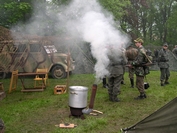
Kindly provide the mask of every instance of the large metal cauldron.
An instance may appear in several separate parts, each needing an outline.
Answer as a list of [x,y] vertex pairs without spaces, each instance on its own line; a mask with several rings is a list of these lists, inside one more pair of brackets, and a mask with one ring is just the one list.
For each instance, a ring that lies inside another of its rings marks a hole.
[[73,116],[77,116],[79,117],[83,115],[82,111],[85,107],[86,109],[87,103],[87,98],[88,88],[83,86],[70,86],[69,89],[69,104],[72,117]]
[[69,105],[70,107],[79,108],[83,108],[87,106],[87,96],[88,88],[83,86],[70,86],[69,89]]

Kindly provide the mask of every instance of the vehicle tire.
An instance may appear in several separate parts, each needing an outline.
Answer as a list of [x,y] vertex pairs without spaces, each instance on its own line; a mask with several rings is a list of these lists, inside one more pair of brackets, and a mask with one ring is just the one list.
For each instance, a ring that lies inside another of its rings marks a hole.
[[0,79],[5,79],[6,77],[6,72],[4,72],[4,69],[0,67]]
[[54,66],[51,72],[53,78],[57,79],[66,78],[67,74],[62,66],[58,65],[56,66]]

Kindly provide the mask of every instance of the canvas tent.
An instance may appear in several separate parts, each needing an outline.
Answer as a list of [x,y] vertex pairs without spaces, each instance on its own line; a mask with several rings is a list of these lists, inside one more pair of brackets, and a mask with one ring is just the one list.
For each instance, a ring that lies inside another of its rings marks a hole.
[[147,117],[136,124],[130,127],[123,129],[122,130],[123,133],[177,133],[177,97],[171,101],[158,110]]

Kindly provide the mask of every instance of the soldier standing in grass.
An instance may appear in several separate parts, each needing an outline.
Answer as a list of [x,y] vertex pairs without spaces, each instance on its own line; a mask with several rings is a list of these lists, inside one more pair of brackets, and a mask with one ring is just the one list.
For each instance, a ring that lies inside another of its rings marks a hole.
[[144,47],[143,46],[143,40],[140,38],[136,38],[138,39],[134,40],[135,44],[138,49],[138,53],[136,59],[132,62],[132,66],[135,68],[136,80],[136,87],[137,87],[140,94],[139,96],[135,98],[137,100],[146,98],[146,96],[144,88],[144,78],[146,74],[145,73],[144,67],[143,66],[146,61],[147,63],[146,51]]
[[173,48],[172,52],[175,56],[177,59],[177,46],[176,44],[174,48]]
[[[136,56],[137,58],[138,50],[131,45],[127,48],[126,52],[126,56],[128,60],[128,64],[127,62],[128,66],[132,64],[133,60],[135,60]],[[133,67],[128,67],[129,77],[131,85],[131,88],[134,88],[134,80],[135,68]]]
[[124,70],[124,66],[127,62],[126,56],[125,55],[125,51],[120,48],[110,47],[109,50],[108,59],[109,57],[110,63],[108,66],[108,68],[110,75],[108,77],[108,88],[109,100],[113,102],[118,102],[120,101],[117,96],[118,96],[119,93],[120,95],[120,88],[121,82],[123,78]]
[[158,61],[158,65],[160,69],[161,74],[160,76],[161,86],[164,86],[165,84],[169,84],[168,80],[170,76],[169,64],[169,60],[168,51],[167,52],[168,48],[168,44],[166,43],[164,43],[163,47],[159,52]]

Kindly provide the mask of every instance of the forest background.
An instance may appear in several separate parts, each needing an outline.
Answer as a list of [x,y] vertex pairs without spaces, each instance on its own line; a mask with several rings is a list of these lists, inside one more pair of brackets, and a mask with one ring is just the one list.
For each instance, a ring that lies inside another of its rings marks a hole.
[[[120,23],[120,28],[125,32],[129,34],[133,39],[137,37],[142,37],[146,44],[161,45],[161,43],[167,42],[173,45],[177,44],[176,36],[177,32],[176,28],[177,26],[177,1],[175,0],[108,0],[98,0],[99,3],[108,11],[113,14],[115,22],[116,20],[118,24],[118,27]],[[58,5],[54,10],[57,12],[61,12],[58,6],[65,4],[65,5],[69,4],[72,0],[30,0],[31,1],[25,0],[0,0],[0,25],[5,27],[10,28],[20,22],[25,25],[25,23],[29,23],[30,16],[36,13],[33,9],[35,5],[34,6],[33,1],[41,3],[47,3],[47,5],[53,4]],[[40,18],[44,20],[43,27],[47,27],[47,31],[53,31],[45,33],[45,35],[51,35],[58,34],[62,32],[62,28],[60,31],[55,31],[55,20],[52,21],[48,15],[48,7],[43,4],[39,4],[37,8],[43,8],[47,12],[43,12],[45,17]]]

